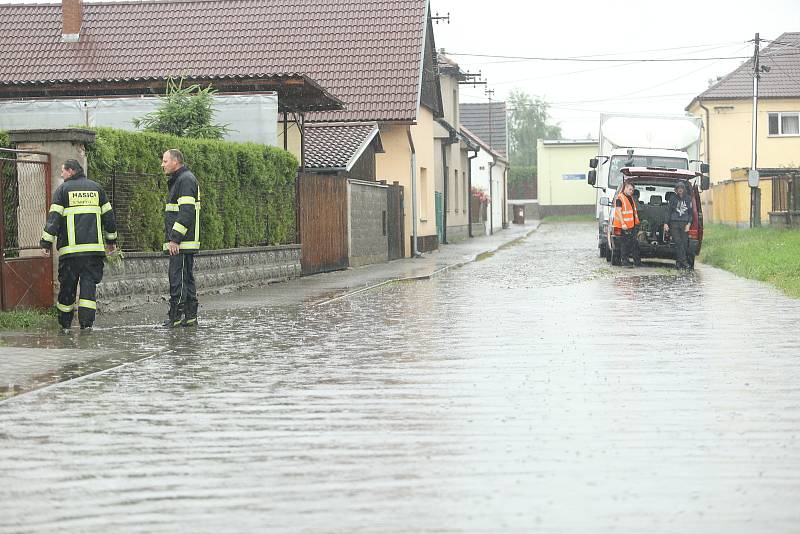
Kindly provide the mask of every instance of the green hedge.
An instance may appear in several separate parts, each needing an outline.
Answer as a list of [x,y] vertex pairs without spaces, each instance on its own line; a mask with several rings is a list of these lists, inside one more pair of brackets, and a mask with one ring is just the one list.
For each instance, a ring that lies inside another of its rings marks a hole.
[[137,133],[105,128],[96,128],[96,142],[87,148],[88,175],[106,187],[110,187],[111,170],[142,174],[129,184],[130,216],[120,224],[129,226],[134,243],[124,243],[125,248],[140,250],[160,250],[163,240],[164,198],[166,194],[166,181],[160,168],[161,156],[167,149],[177,148],[184,154],[187,165],[198,178],[201,192],[201,238],[203,250],[294,242],[295,236],[295,185],[298,163],[293,155],[283,150],[258,144],[189,139],[154,133]]
[[10,148],[10,143],[8,133],[4,131],[0,131],[0,148]]
[[508,180],[509,196],[513,199],[533,199],[537,198],[537,186],[536,182],[537,170],[536,166],[518,166],[512,165],[509,169]]

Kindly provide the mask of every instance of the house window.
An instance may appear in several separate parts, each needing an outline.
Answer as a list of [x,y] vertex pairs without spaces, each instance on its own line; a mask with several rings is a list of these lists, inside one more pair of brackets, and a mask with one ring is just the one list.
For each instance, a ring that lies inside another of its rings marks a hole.
[[420,187],[419,194],[421,202],[420,203],[420,221],[425,222],[428,220],[429,206],[428,181],[427,168],[420,168],[420,178],[419,183]]
[[800,113],[796,112],[790,113],[769,113],[769,136],[779,136],[800,135]]

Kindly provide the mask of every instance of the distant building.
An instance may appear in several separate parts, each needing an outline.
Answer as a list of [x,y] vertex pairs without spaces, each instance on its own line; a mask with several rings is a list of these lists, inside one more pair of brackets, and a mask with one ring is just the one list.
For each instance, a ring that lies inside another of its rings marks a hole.
[[587,172],[589,159],[596,156],[598,148],[598,140],[539,140],[537,145],[539,213],[541,217],[556,215],[595,214],[596,190],[587,184]]
[[493,102],[491,103],[464,103],[459,106],[460,120],[463,130],[469,138],[481,145],[481,152],[472,164],[472,186],[484,189],[491,196],[488,231],[491,233],[508,226],[507,201],[508,163],[508,129],[506,102]]

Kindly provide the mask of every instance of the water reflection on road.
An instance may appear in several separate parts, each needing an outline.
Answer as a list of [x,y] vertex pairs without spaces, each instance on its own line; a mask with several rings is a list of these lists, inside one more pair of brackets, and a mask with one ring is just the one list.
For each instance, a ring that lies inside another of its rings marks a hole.
[[604,532],[793,532],[800,523],[800,371],[795,329],[800,303],[711,268],[687,275],[656,266],[643,270],[612,271],[594,252],[591,225],[546,226],[519,245],[430,281],[391,285],[326,305],[270,306],[209,312],[198,332],[162,332],[144,324],[96,332],[92,342],[134,363],[11,399],[0,406],[0,532],[239,532],[260,530],[304,532]]

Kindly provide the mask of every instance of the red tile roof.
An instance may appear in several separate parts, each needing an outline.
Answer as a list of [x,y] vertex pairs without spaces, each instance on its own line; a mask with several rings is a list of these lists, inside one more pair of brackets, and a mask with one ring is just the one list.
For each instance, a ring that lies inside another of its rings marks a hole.
[[[761,65],[769,68],[768,72],[762,73],[759,83],[759,98],[800,98],[800,32],[787,32],[780,36],[761,51]],[[714,99],[740,99],[753,98],[753,60],[748,60],[695,98],[692,103],[697,100]]]
[[305,159],[306,167],[310,169],[343,170],[349,171],[358,160],[370,144],[375,143],[378,154],[383,152],[377,123],[350,123],[328,124],[319,124],[306,124],[305,131]]
[[176,0],[172,1],[84,3],[84,20],[79,43],[61,43],[61,5],[0,5],[0,45],[0,84],[89,80],[123,80],[185,76],[208,78],[298,73],[307,75],[345,103],[346,111],[317,114],[311,120],[416,120],[426,21],[427,0]]

